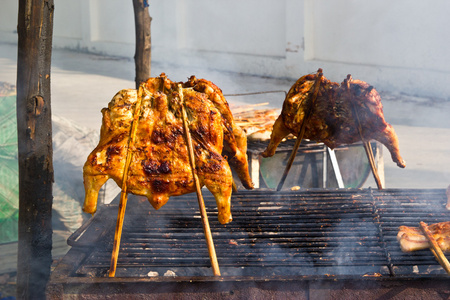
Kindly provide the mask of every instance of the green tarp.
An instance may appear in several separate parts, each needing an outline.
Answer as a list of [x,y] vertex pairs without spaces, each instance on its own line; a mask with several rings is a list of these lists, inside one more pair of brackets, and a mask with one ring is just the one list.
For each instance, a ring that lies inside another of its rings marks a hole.
[[[97,144],[99,139],[98,132],[79,126],[70,120],[53,115],[52,122],[53,162],[55,182],[53,184],[53,201],[52,222],[53,229],[73,232],[90,216],[82,212],[81,208],[84,200],[84,191],[82,169],[87,156]],[[0,82],[0,243],[16,242],[18,238],[18,207],[19,200],[17,130],[16,113],[16,97],[14,87],[4,83]],[[102,189],[99,195],[99,203],[109,203],[121,191],[114,182],[110,180]]]
[[19,193],[18,170],[17,139],[16,106],[16,96],[0,97],[0,243],[4,243],[17,241],[18,237],[18,201]]

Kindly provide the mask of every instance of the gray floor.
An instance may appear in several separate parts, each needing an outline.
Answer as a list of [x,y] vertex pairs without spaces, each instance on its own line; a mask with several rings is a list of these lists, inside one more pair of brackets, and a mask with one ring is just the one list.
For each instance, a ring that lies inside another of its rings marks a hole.
[[[393,125],[399,138],[401,154],[407,163],[406,169],[400,169],[391,161],[388,151],[384,150],[385,168],[385,180],[387,188],[446,188],[450,183],[450,99],[432,99],[409,96],[405,93],[390,93],[386,91],[379,91],[383,99],[385,119]],[[52,58],[52,72],[51,77],[52,87],[52,113],[71,120],[80,125],[95,130],[99,130],[101,121],[100,111],[120,89],[134,87],[134,60],[106,57],[55,49]],[[173,81],[184,81],[191,75],[206,78],[217,85],[227,94],[282,90],[287,91],[296,80],[266,78],[204,69],[192,69],[188,70],[174,66],[152,63],[152,77],[164,71]],[[17,50],[15,45],[0,44],[0,81],[16,84],[16,64]],[[270,106],[280,108],[284,99],[284,93],[274,93],[265,95],[249,96],[227,96],[230,105],[239,105],[250,103],[270,102]],[[364,187],[376,187],[375,183],[370,175]],[[340,79],[329,78],[335,82]]]

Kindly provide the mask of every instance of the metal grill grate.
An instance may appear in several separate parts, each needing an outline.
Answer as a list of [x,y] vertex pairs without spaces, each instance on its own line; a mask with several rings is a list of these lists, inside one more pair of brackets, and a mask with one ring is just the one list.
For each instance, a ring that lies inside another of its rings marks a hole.
[[421,274],[444,273],[440,265],[438,264],[429,250],[418,251],[411,253],[405,253],[400,250],[396,237],[398,232],[398,227],[404,225],[418,227],[421,220],[429,224],[440,222],[450,221],[450,212],[444,208],[447,201],[445,190],[390,190],[374,192],[374,197],[377,208],[377,213],[386,244],[386,249],[388,252],[396,274]]
[[[233,194],[232,205],[233,221],[225,226],[217,222],[217,211],[214,198],[204,189],[204,196],[222,276],[344,275],[395,276],[399,275],[418,276],[432,273],[445,274],[428,250],[411,253],[402,253],[396,240],[399,225],[418,226],[419,221],[431,223],[450,220],[450,212],[444,209],[446,199],[444,190],[353,190],[315,190],[274,192],[270,190],[246,191]],[[167,205],[155,212],[146,199],[130,196],[126,213],[116,276],[123,277],[143,277],[154,274],[164,275],[169,270],[178,276],[208,276],[212,275],[195,194],[178,197],[172,197]],[[117,209],[115,204],[100,210],[89,226],[78,232],[69,240],[75,249],[83,249],[87,256],[76,269],[76,276],[89,276],[102,277],[106,275],[109,268]]]

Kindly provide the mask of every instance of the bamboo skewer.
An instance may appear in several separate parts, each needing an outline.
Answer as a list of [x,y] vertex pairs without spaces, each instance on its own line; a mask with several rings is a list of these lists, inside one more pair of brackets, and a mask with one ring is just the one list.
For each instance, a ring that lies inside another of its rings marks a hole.
[[238,189],[236,184],[234,180],[232,182],[232,191],[234,192],[238,192]]
[[362,126],[357,112],[356,107],[353,101],[351,92],[350,88],[350,84],[351,80],[352,80],[351,75],[347,75],[347,79],[343,80],[346,84],[346,86],[353,113],[355,117],[355,119],[359,134],[363,143],[364,148],[371,168],[375,181],[379,190],[383,189],[382,185],[375,162],[375,160],[372,148],[371,149],[370,141],[365,141],[364,137],[363,136]]
[[196,190],[197,198],[200,210],[203,228],[206,240],[211,263],[214,275],[217,276],[221,276],[220,271],[218,263],[214,245],[210,228],[207,214],[204,202],[198,177],[196,172],[195,165],[195,158],[194,154],[192,141],[188,125],[183,93],[181,86],[178,86],[178,91],[181,102],[182,115],[185,135],[189,154],[189,159],[195,186]]
[[132,152],[136,135],[137,125],[139,120],[141,103],[142,103],[143,86],[141,85],[138,90],[137,95],[137,100],[130,132],[130,137],[128,143],[127,153],[125,165],[123,174],[122,183],[122,188],[119,206],[117,221],[115,231],[115,235],[109,273],[109,277],[115,277],[116,270],[121,238],[124,219],[127,201],[127,182],[130,163],[131,165]]
[[420,227],[425,236],[431,245],[430,250],[432,252],[436,259],[439,263],[444,269],[447,273],[449,276],[450,274],[450,264],[449,262],[443,253],[440,247],[434,238],[432,234],[428,228],[427,224],[423,222],[420,222]]
[[283,186],[288,174],[296,156],[299,147],[303,138],[306,128],[307,123],[308,123],[313,111],[315,101],[318,95],[322,77],[323,77],[322,69],[318,68],[316,79],[313,88],[313,92],[311,95],[311,99],[310,104],[305,114],[298,134],[297,139],[290,156],[285,168],[284,172],[279,183],[277,187],[277,191],[281,190]]

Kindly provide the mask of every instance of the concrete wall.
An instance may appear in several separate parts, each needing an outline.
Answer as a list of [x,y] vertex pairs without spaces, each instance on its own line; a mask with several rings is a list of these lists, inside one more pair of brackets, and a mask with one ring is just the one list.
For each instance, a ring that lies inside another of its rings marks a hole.
[[[434,0],[431,6],[427,1],[389,0],[366,1],[348,0],[221,0],[163,0],[155,1],[149,0],[152,23],[152,58],[154,62],[175,64],[183,66],[202,66],[214,69],[252,74],[263,76],[297,78],[307,73],[314,72],[320,67],[324,69],[325,76],[331,80],[341,82],[349,72],[356,78],[369,82],[379,90],[386,90],[421,96],[432,96],[450,100],[450,52],[448,48],[450,39],[450,18],[446,17],[450,9],[450,0]],[[134,54],[134,17],[131,1],[85,0],[55,0],[54,46],[92,52],[102,54],[132,58]],[[0,39],[5,42],[16,42],[17,2],[9,0],[2,3],[0,14]]]

